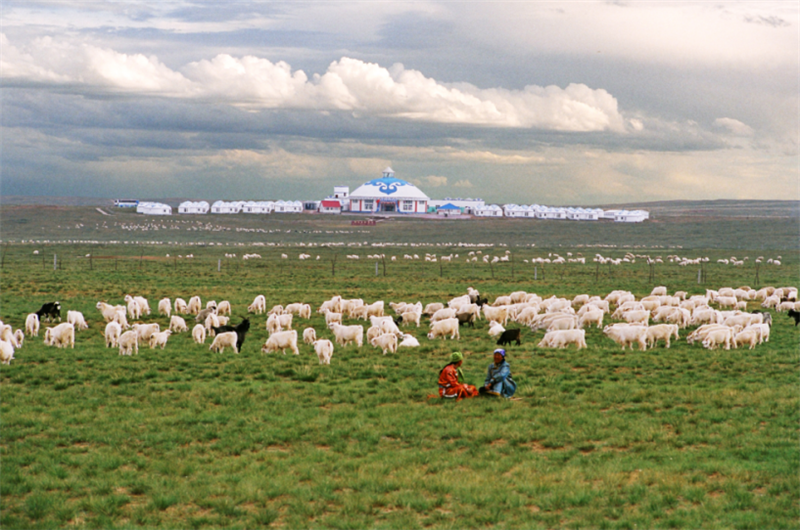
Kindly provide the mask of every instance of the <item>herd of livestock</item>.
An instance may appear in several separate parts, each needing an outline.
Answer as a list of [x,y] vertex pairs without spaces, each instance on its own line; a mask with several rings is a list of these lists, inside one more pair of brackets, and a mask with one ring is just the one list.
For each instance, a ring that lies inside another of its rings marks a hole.
[[[665,348],[687,327],[697,327],[685,337],[688,343],[698,342],[708,349],[755,346],[769,340],[773,310],[786,313],[798,323],[800,312],[796,287],[767,287],[757,290],[745,286],[706,291],[705,295],[692,295],[680,290],[669,295],[666,287],[660,286],[639,300],[630,291],[616,290],[603,297],[580,294],[570,299],[553,296],[544,299],[537,294],[519,291],[498,297],[491,303],[470,286],[465,294],[444,302],[389,302],[392,315],[387,315],[384,300],[367,303],[360,299],[346,299],[336,295],[316,308],[333,340],[318,337],[316,328],[304,327],[301,341],[313,347],[321,364],[329,364],[335,347],[363,346],[365,331],[359,320],[367,321],[366,341],[384,353],[396,353],[399,347],[418,347],[420,343],[407,327],[421,327],[424,316],[428,324],[427,339],[460,339],[459,329],[463,326],[475,327],[482,319],[488,322],[488,334],[500,344],[521,343],[521,329],[544,330],[544,336],[538,343],[539,348],[586,348],[585,327],[595,326],[622,348],[645,350],[663,341]],[[151,314],[149,302],[145,297],[126,295],[122,306],[97,301],[96,307],[105,324],[104,335],[106,347],[118,348],[120,355],[137,354],[140,346],[165,348],[172,334],[188,332],[196,344],[203,344],[211,338],[210,350],[221,353],[228,348],[239,354],[250,327],[249,316],[234,326],[230,321],[232,307],[228,301],[208,301],[203,305],[199,296],[192,296],[189,300],[162,298],[157,305],[157,313],[170,320],[165,330],[156,322],[139,322]],[[69,310],[63,323],[60,302],[52,302],[27,315],[24,332],[0,321],[0,361],[9,365],[16,350],[22,347],[26,337],[38,336],[43,322],[56,324],[44,328],[44,345],[74,348],[75,334],[89,327],[82,312]],[[249,314],[266,316],[266,326],[269,336],[261,348],[262,353],[291,351],[299,355],[297,321],[312,319],[312,306],[301,302],[274,306],[268,310],[265,295],[258,295],[246,309]],[[185,319],[195,319],[191,331]],[[748,312],[749,304],[760,306]]]

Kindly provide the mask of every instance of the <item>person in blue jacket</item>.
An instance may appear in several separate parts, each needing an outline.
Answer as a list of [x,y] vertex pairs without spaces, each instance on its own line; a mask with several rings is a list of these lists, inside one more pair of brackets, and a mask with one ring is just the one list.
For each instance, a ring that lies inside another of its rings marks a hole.
[[480,395],[491,396],[501,396],[507,398],[512,397],[516,390],[516,384],[511,375],[510,365],[505,361],[506,352],[502,349],[498,349],[494,351],[494,362],[488,366],[487,374],[484,385],[480,390]]

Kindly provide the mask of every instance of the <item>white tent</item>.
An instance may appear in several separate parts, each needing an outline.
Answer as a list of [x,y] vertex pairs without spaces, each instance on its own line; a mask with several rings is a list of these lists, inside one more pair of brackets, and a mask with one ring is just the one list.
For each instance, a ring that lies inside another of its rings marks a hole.
[[166,204],[154,202],[140,202],[137,206],[136,211],[138,213],[154,215],[172,215],[172,208]]
[[178,213],[183,214],[205,214],[209,212],[210,207],[208,202],[204,201],[185,201],[180,204],[178,208]]
[[474,215],[482,217],[503,217],[503,211],[499,205],[493,204],[474,210]]

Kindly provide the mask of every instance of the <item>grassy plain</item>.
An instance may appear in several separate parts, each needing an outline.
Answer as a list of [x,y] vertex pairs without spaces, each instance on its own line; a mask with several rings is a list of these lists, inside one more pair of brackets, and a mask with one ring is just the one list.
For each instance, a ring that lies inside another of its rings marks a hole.
[[[10,366],[0,368],[1,426],[0,524],[4,528],[255,528],[464,528],[796,528],[800,522],[798,350],[799,332],[785,315],[777,314],[770,341],[753,350],[707,351],[682,339],[668,348],[623,353],[597,329],[587,330],[588,349],[559,351],[535,348],[541,333],[524,332],[522,345],[508,348],[520,401],[471,400],[455,403],[426,398],[436,392],[436,374],[454,349],[465,352],[467,379],[480,384],[494,346],[483,320],[476,330],[464,329],[460,341],[430,342],[414,327],[422,347],[384,356],[374,348],[336,348],[331,366],[320,366],[309,346],[301,346],[301,356],[261,355],[265,317],[256,317],[241,354],[214,355],[184,334],[173,336],[165,350],[142,349],[137,357],[122,357],[104,348],[97,300],[121,303],[125,293],[146,295],[154,309],[161,296],[229,300],[237,323],[256,294],[265,294],[268,305],[301,301],[315,305],[335,294],[369,300],[443,302],[473,286],[491,298],[517,290],[570,297],[583,292],[601,295],[622,287],[641,297],[658,284],[693,293],[724,286],[798,285],[798,240],[787,237],[798,222],[790,218],[768,243],[744,221],[714,218],[689,222],[681,215],[661,227],[602,225],[592,241],[579,223],[493,224],[396,220],[369,227],[351,227],[345,219],[274,218],[263,220],[206,218],[207,230],[142,229],[109,229],[105,243],[4,243],[0,281],[0,319],[17,327],[44,301],[60,300],[64,308],[82,310],[91,328],[78,333],[75,350],[50,349],[29,338]],[[533,266],[529,260],[554,252],[621,257],[628,250],[665,258],[653,271],[641,260],[617,267],[576,264]],[[512,261],[493,265],[402,260],[402,253],[465,254],[478,248],[434,246],[463,241],[497,245],[479,249],[496,256],[511,251]],[[84,230],[92,210],[76,209],[54,224],[73,227],[79,241],[98,240],[101,229]],[[21,231],[3,224],[3,242],[30,240],[37,231],[53,242],[58,232],[31,219]],[[703,284],[698,284],[698,267],[681,267],[665,260],[671,254],[709,257]],[[756,256],[782,257],[782,266],[754,268]],[[716,258],[750,256],[743,268],[716,264]],[[311,326],[328,338],[320,314],[294,327]],[[379,251],[400,259],[377,264],[365,256]],[[706,244],[702,234],[711,226],[722,235]],[[388,241],[410,246],[377,248],[363,245]],[[242,261],[244,252],[260,253],[261,259]],[[167,325],[167,318],[154,315],[145,320]],[[301,250],[320,258],[299,262]],[[191,244],[201,242],[229,242],[227,246]],[[130,216],[139,227],[150,222]]]

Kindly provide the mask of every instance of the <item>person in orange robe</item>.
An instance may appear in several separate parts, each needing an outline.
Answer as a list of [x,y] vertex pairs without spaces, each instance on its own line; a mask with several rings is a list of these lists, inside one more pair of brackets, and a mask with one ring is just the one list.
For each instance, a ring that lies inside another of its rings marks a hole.
[[463,362],[463,356],[461,352],[453,352],[449,363],[440,372],[438,381],[439,389],[439,397],[460,400],[464,398],[474,397],[478,395],[478,391],[475,386],[463,383],[463,374],[460,368]]

